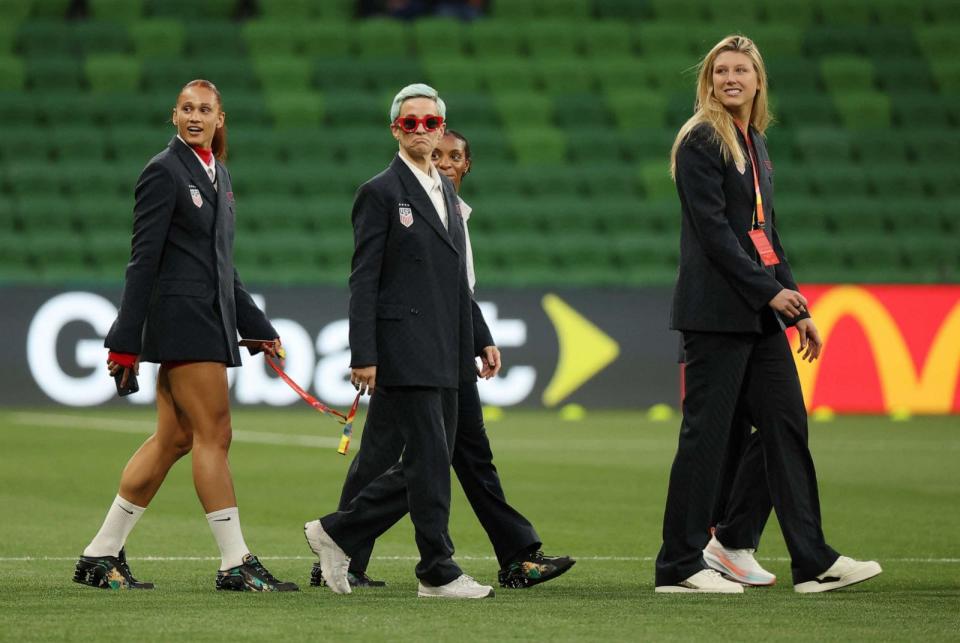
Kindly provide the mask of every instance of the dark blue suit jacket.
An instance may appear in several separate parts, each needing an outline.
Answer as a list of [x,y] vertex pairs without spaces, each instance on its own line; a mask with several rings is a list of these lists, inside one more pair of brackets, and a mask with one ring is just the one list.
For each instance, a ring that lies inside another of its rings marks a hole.
[[428,195],[405,163],[397,155],[388,168],[362,185],[357,192],[352,214],[355,244],[350,280],[349,329],[352,367],[377,366],[377,383],[389,386],[423,386],[457,388],[460,382],[476,380],[474,356],[493,341],[469,290],[466,273],[464,225],[457,208],[455,190],[448,178],[441,176],[448,215],[449,231],[445,229]]
[[250,339],[274,339],[278,334],[247,292],[233,265],[235,206],[230,176],[225,166],[216,161],[218,186],[216,190],[192,150],[176,136],[164,151],[152,158],[143,171],[136,185],[132,245],[119,314],[104,342],[112,351],[139,354],[142,361],[219,361],[231,366],[241,365],[236,332]]
[[[759,164],[758,171],[766,223],[766,234],[780,261],[776,266],[766,267],[758,263],[756,251],[748,235],[753,222],[755,195],[750,157],[742,133],[737,135],[747,161],[744,173],[738,170],[732,160],[724,161],[710,125],[701,123],[679,146],[676,163],[676,183],[682,210],[679,270],[673,298],[671,328],[678,330],[715,332],[762,332],[794,323],[798,320],[783,320],[778,325],[778,317],[767,304],[783,288],[798,289],[776,228],[775,221],[773,172],[763,137],[754,129],[749,129]],[[800,318],[810,317],[806,312]]]

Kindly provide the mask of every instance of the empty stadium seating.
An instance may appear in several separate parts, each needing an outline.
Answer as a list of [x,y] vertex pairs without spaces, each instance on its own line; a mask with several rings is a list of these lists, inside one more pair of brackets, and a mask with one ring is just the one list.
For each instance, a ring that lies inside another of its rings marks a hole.
[[[754,37],[766,57],[776,124],[768,131],[777,187],[776,218],[796,272],[805,281],[957,281],[960,273],[960,12],[957,2],[941,0],[491,0],[487,17],[473,22],[428,17],[414,22],[356,18],[353,0],[20,0],[0,5],[0,282],[120,282],[129,247],[133,185],[140,168],[174,136],[170,116],[178,88],[195,77],[211,78],[222,90],[230,131],[230,167],[237,196],[237,260],[247,281],[345,284],[352,246],[349,219],[353,193],[362,181],[386,166],[396,146],[387,129],[390,98],[404,83],[424,81],[435,85],[448,102],[448,125],[470,137],[474,164],[463,195],[476,208],[471,223],[480,280],[485,285],[578,284],[594,286],[669,285],[675,277],[679,208],[667,165],[676,129],[692,112],[697,59],[721,37],[738,29]],[[264,247],[257,235],[270,229],[282,251]]]

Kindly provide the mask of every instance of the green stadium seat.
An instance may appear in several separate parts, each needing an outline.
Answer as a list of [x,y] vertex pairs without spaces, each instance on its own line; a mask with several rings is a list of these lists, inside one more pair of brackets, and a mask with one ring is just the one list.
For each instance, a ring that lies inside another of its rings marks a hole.
[[956,59],[938,59],[931,63],[933,74],[936,79],[936,84],[941,94],[948,95],[953,95],[955,100],[957,94],[960,94],[960,62]]
[[369,19],[360,22],[353,32],[355,50],[361,58],[369,57],[374,58],[403,57],[410,56],[412,49],[412,41],[409,27],[398,21],[386,19]]
[[794,130],[796,147],[805,162],[813,164],[825,162],[849,162],[853,157],[852,134],[846,130],[838,128],[810,127],[799,127]]
[[493,93],[532,91],[538,89],[539,83],[539,75],[532,65],[519,65],[515,59],[503,58],[485,60],[479,66],[486,87]]
[[313,59],[313,85],[326,91],[333,92],[351,91],[356,92],[368,91],[372,88],[368,86],[366,75],[357,73],[356,68],[360,62],[355,58],[331,58],[319,56]]
[[143,0],[87,0],[88,9],[92,18],[99,20],[114,20],[128,22],[138,20],[142,17],[144,10],[144,4]]
[[20,58],[12,56],[0,55],[0,91],[21,91],[24,89],[26,76],[23,62]]
[[[424,82],[425,75],[416,58],[389,57],[357,59],[353,65],[354,73],[361,77],[365,85],[369,90],[388,95],[390,101],[400,88],[409,84]],[[441,96],[445,93],[441,89]]]
[[[662,92],[624,88],[618,91],[607,92],[606,101],[618,126],[623,129],[662,127],[666,125],[666,118],[667,98]],[[692,97],[687,114],[692,113]]]
[[13,1],[7,0],[0,3],[0,24],[18,23],[28,18],[31,12],[32,6],[32,0],[19,0]]
[[53,231],[59,229],[64,229],[71,207],[71,203],[67,198],[57,195],[37,195],[25,195],[20,198],[17,207],[20,221],[23,227],[24,234],[36,236],[40,232]]
[[649,199],[665,199],[677,195],[676,187],[669,173],[669,167],[667,162],[661,161],[645,161],[639,165],[639,173],[645,196]]
[[319,127],[323,118],[323,102],[322,97],[318,92],[300,91],[276,91],[266,95],[266,101],[276,127],[281,128],[304,128]]
[[128,30],[136,55],[141,58],[150,57],[175,57],[181,55],[185,47],[185,29],[182,21],[157,18],[133,22],[128,25]]
[[803,57],[772,57],[765,60],[770,88],[773,94],[791,92],[819,92],[821,75],[816,60]]
[[[117,113],[125,115],[123,125],[147,126],[158,128],[170,123],[176,99],[176,90],[171,92],[149,93],[112,93],[81,95],[72,98],[71,102],[81,101],[76,109],[89,111],[89,120],[97,124],[110,125],[118,124]],[[57,117],[52,123],[63,122],[61,117]],[[65,110],[64,117],[70,113]],[[169,129],[173,131],[172,124]]]
[[871,4],[878,21],[883,24],[906,26],[923,22],[926,9],[925,3],[912,0],[872,0]]
[[417,52],[422,59],[434,57],[440,58],[455,57],[461,57],[467,53],[467,39],[465,33],[466,29],[463,22],[450,18],[438,18],[427,17],[416,20],[413,24],[413,39]]
[[878,71],[876,78],[877,83],[882,90],[892,95],[899,93],[929,93],[935,91],[937,86],[928,66],[924,60],[915,57],[893,58],[884,56],[873,59],[874,68]]
[[935,283],[955,283],[960,280],[960,254],[957,250],[957,245],[954,240],[940,236],[931,236],[925,235],[912,237],[908,236],[897,238],[897,245],[900,250],[903,263],[909,270],[904,272],[908,279],[915,281]]
[[538,21],[529,22],[527,30],[527,44],[532,57],[549,60],[558,59],[570,59],[579,55],[582,27],[581,23],[570,21]]
[[78,91],[81,86],[82,76],[78,59],[74,57],[45,57],[27,59],[27,72],[28,86],[34,91]]
[[317,143],[318,150],[325,152],[329,163],[344,164],[355,164],[365,160],[385,165],[398,152],[398,144],[384,122],[383,124],[358,126],[343,125],[321,133],[323,140]]
[[114,21],[91,21],[80,22],[71,28],[72,37],[76,39],[78,50],[86,53],[97,54],[114,53],[118,54],[131,52],[133,48],[129,33],[126,24]]
[[802,54],[803,32],[801,28],[793,24],[783,23],[761,23],[748,26],[742,30],[744,34],[753,39],[767,63],[771,57],[798,57]]
[[581,131],[596,132],[608,131],[614,124],[613,114],[608,110],[606,101],[600,96],[594,93],[571,93],[569,94],[558,94],[553,97],[554,103],[554,119],[562,127],[569,132]]
[[37,100],[36,96],[20,91],[0,90],[0,126],[6,124],[17,123],[25,127],[30,127],[32,123],[40,123],[41,119],[36,106]]
[[229,159],[231,163],[239,159],[242,162],[252,162],[258,160],[264,162],[286,162],[293,150],[302,151],[306,155],[313,151],[312,140],[307,138],[308,134],[319,131],[315,129],[278,131],[271,128],[255,127],[238,127],[230,130],[228,144]]
[[22,53],[28,59],[39,57],[47,58],[75,54],[79,49],[75,35],[70,29],[66,21],[38,20],[32,20],[19,24],[17,31],[15,49]]
[[932,94],[898,94],[893,96],[893,119],[900,127],[915,128],[919,123],[925,127],[949,129],[960,124],[960,110],[955,100]]
[[[613,161],[628,164],[634,160],[630,142],[620,130],[607,126],[602,126],[594,128],[583,122],[577,126],[574,112],[557,111],[557,119],[561,126],[565,128],[568,145],[568,156],[571,164],[582,166]],[[569,123],[564,119],[569,118]]]
[[[656,22],[707,22],[710,18],[709,5],[701,0],[650,0],[650,6]],[[749,10],[749,5],[741,8]]]
[[300,27],[303,23],[288,19],[282,20],[250,20],[243,23],[241,27],[241,34],[244,40],[247,50],[251,56],[258,57],[289,56],[298,53],[301,44],[298,32]]
[[772,95],[773,110],[782,124],[792,128],[804,126],[831,127],[838,125],[840,121],[835,107],[825,96],[806,93],[790,93],[778,91]]
[[663,163],[668,163],[670,154],[677,132],[662,128],[647,126],[622,132],[624,149],[629,160],[636,161],[657,160]]
[[98,92],[136,91],[139,87],[141,69],[139,61],[133,57],[115,54],[89,55],[85,62],[85,74],[91,91]]
[[59,193],[60,187],[57,176],[51,176],[51,163],[47,161],[36,161],[18,160],[8,163],[5,169],[6,186],[12,196],[21,199],[32,195],[41,194],[55,195]]
[[534,18],[541,18],[538,8],[533,0],[529,0],[518,2],[515,0],[491,0],[488,12],[492,19],[507,21],[523,20],[532,22]]
[[694,109],[692,97],[689,91],[674,91],[667,96],[666,109],[666,122],[670,130],[676,131],[694,114]]
[[594,90],[595,78],[593,67],[593,63],[583,58],[553,58],[539,61],[535,66],[542,84],[547,92],[553,94],[588,92]]
[[[904,136],[913,155],[920,164],[933,166],[941,164],[960,165],[960,132],[955,129],[944,129],[930,128],[905,131]],[[920,121],[917,121],[917,125],[926,125]]]
[[925,0],[923,4],[931,19],[931,24],[954,23],[960,22],[960,8],[954,0]]
[[541,94],[529,92],[512,92],[493,95],[493,103],[499,114],[501,121],[511,127],[516,128],[545,126],[553,122],[553,101],[548,97]]
[[182,87],[188,82],[195,79],[208,79],[217,86],[225,103],[229,102],[235,93],[253,91],[259,88],[258,77],[248,60],[227,57],[199,56],[181,60],[171,60],[165,57],[153,57],[144,59],[142,63],[142,83],[146,90],[160,93],[169,92],[173,101]]
[[869,24],[871,17],[872,2],[868,3],[860,0],[821,0],[816,3],[825,23],[832,25],[836,24],[845,25],[860,25]]
[[[145,0],[146,4],[145,11],[146,15],[181,19],[187,15],[191,18],[218,19],[225,20],[233,17],[239,0],[205,0],[201,4],[191,0]],[[284,0],[284,4],[291,4],[294,0],[288,1]],[[263,2],[268,0],[259,0]]]
[[657,22],[639,23],[637,39],[646,57],[672,56],[689,58],[688,66],[695,64],[720,37],[716,37],[713,42],[707,42],[703,36],[705,31],[683,22],[671,23]]
[[72,0],[29,0],[32,5],[31,10],[31,16],[35,18],[52,19],[63,19],[67,17],[67,12]]
[[[469,131],[461,132],[470,140],[471,154],[474,160],[473,166],[474,170],[481,166],[488,166],[513,161],[512,149],[507,139],[503,127],[471,127]],[[458,126],[454,121],[453,128],[457,130]],[[473,169],[470,175],[473,176]]]
[[82,244],[78,244],[76,239],[73,235],[60,233],[56,227],[30,239],[29,243],[30,253],[42,276],[51,280],[68,280],[72,281],[81,278],[91,261],[88,257],[86,247]]
[[185,43],[187,52],[199,58],[205,58],[209,56],[226,57],[239,57],[245,53],[245,44],[238,24],[223,20],[190,20],[185,23]]
[[589,21],[578,25],[581,31],[580,36],[585,54],[593,59],[607,61],[629,58],[633,52],[633,39],[631,29],[625,21]]
[[15,124],[7,123],[0,131],[0,140],[4,141],[0,149],[0,161],[11,162],[33,162],[48,161],[53,158],[51,137],[48,129],[30,124]]
[[311,85],[311,64],[306,58],[290,55],[278,55],[274,56],[256,57],[251,61],[259,79],[261,87],[267,92],[293,92],[304,91]]
[[836,94],[832,97],[838,113],[845,126],[850,129],[859,129],[868,128],[872,129],[889,127],[891,123],[891,102],[889,96],[883,93],[865,91]]
[[302,20],[316,17],[318,6],[325,3],[314,0],[256,0],[261,13],[265,18],[272,19],[285,19]]
[[928,194],[934,199],[946,199],[955,198],[958,193],[957,186],[960,185],[960,168],[954,165],[937,164],[939,165],[925,165],[923,169],[922,175],[926,188]]
[[857,130],[851,132],[851,141],[853,145],[855,157],[863,164],[867,165],[889,163],[909,164],[910,151],[909,138],[897,130],[881,129],[879,130]]
[[513,59],[516,64],[516,58],[525,56],[526,27],[522,24],[492,20],[473,22],[466,32],[466,36],[470,44],[474,56],[484,59],[488,58]]
[[129,196],[136,182],[142,166],[124,166],[106,162],[93,162],[84,160],[70,163],[61,163],[58,169],[60,175],[60,183],[65,193],[72,197],[78,197],[82,195],[107,197],[122,197]]
[[926,191],[922,173],[918,168],[901,164],[888,163],[867,166],[866,170],[872,193],[884,199],[902,197],[910,197],[916,199],[923,199]]
[[468,92],[464,93],[456,93],[442,92],[443,99],[447,107],[447,127],[462,131],[466,136],[473,129],[480,127],[495,127],[499,124],[498,113],[489,94]]
[[87,127],[72,127],[68,126],[51,129],[48,140],[58,161],[82,161],[86,160],[100,162],[107,160],[108,139],[102,129]]
[[63,212],[64,218],[70,221],[73,228],[78,230],[88,238],[94,237],[102,233],[111,236],[127,235],[126,252],[129,253],[130,242],[129,238],[132,228],[134,200],[132,186],[130,196],[124,198],[118,197],[107,198],[98,196],[92,197],[86,196],[79,198],[71,199],[68,206]]
[[909,29],[885,25],[859,24],[857,25],[825,25],[813,27],[807,31],[804,40],[804,50],[807,55],[818,56],[828,52],[832,55],[847,54],[855,54],[871,56],[882,56],[894,52],[906,56],[913,56],[918,52],[917,43]]
[[885,234],[875,236],[858,236],[845,240],[840,249],[841,253],[841,259],[848,268],[853,281],[872,282],[886,282],[892,277],[898,281],[903,281],[900,251]]
[[[385,129],[390,123],[390,100],[382,100],[378,95],[365,92],[340,92],[326,94],[326,121],[337,128],[350,127],[368,127],[375,128],[382,125]],[[388,132],[384,131],[384,135],[389,136]]]
[[[635,165],[622,163],[612,159],[577,168],[571,167],[563,169],[574,178],[566,180],[573,181],[581,193],[597,200],[618,196],[640,196],[644,189],[643,181],[637,174],[637,169]],[[661,162],[662,167],[666,167],[665,163]]]
[[602,19],[630,19],[634,20],[649,17],[650,11],[648,0],[594,0],[593,4],[596,14]]
[[433,86],[440,89],[441,94],[449,92],[481,92],[485,86],[479,63],[470,58],[437,58],[422,59],[427,80]]
[[[315,22],[309,22],[301,25],[294,32],[299,40],[299,44],[304,54],[314,56],[333,57],[346,56],[349,51],[351,40],[349,27],[346,23],[332,22],[319,23]],[[326,2],[321,6],[327,6]]]
[[832,165],[820,164],[821,165],[806,168],[806,173],[815,194],[825,198],[856,197],[866,195],[868,191],[868,183],[866,173],[860,166],[849,164],[836,164]]
[[846,55],[842,56],[828,56],[820,59],[820,69],[825,86],[831,93],[860,92],[868,92],[874,89],[875,70],[871,61],[863,57]]
[[509,136],[517,161],[519,165],[563,165],[566,157],[566,138],[562,131],[556,128],[547,126],[533,127],[522,126],[509,129]]
[[[175,130],[172,125],[140,126],[123,125],[107,130],[106,135],[111,158],[118,164],[139,167],[145,166],[148,160],[164,149],[175,134]],[[229,140],[233,138],[232,132]]]
[[4,20],[0,22],[0,55],[12,54],[14,46],[18,38],[18,24],[12,21],[8,22]]

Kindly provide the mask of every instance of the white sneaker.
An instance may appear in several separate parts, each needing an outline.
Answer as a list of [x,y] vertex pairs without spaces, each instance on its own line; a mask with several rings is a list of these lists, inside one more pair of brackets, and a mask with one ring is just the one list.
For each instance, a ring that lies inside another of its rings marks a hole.
[[466,598],[471,599],[494,597],[494,590],[492,586],[481,585],[468,575],[463,574],[451,582],[441,586],[432,586],[420,581],[418,589],[418,597]]
[[743,586],[738,583],[727,580],[718,572],[712,569],[706,569],[698,572],[677,585],[662,585],[655,588],[655,593],[714,593],[735,594],[744,592]]
[[346,554],[324,530],[320,521],[316,520],[304,524],[304,530],[306,539],[311,549],[319,558],[322,573],[328,587],[337,594],[351,594],[351,589],[348,579],[348,571],[350,559]]
[[830,591],[865,581],[880,574],[882,570],[880,564],[874,561],[858,561],[845,556],[840,556],[834,564],[814,580],[797,584],[793,587],[797,593],[816,593]]
[[727,549],[713,536],[703,552],[704,559],[708,566],[719,572],[727,578],[745,585],[754,586],[769,586],[775,584],[776,576],[762,568],[754,556],[755,549]]

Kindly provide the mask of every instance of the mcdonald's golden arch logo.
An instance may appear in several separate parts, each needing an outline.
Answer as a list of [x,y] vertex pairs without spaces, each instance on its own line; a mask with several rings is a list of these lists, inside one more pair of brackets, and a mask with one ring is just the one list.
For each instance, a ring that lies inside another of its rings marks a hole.
[[[811,313],[824,341],[824,357],[811,364],[797,359],[797,366],[807,408],[811,408],[815,402],[817,383],[822,361],[843,357],[842,347],[830,345],[830,338],[839,322],[848,317],[854,318],[863,331],[871,349],[880,385],[884,408],[874,410],[878,412],[905,410],[915,413],[942,414],[960,411],[954,407],[960,369],[960,296],[953,302],[935,334],[924,359],[917,364],[911,355],[900,324],[869,287],[844,285],[827,288],[811,305]],[[854,382],[859,374],[871,367],[867,364],[844,364]],[[909,314],[924,315],[922,296],[918,297],[917,305]],[[791,342],[795,352],[799,344],[798,337],[792,333]]]

